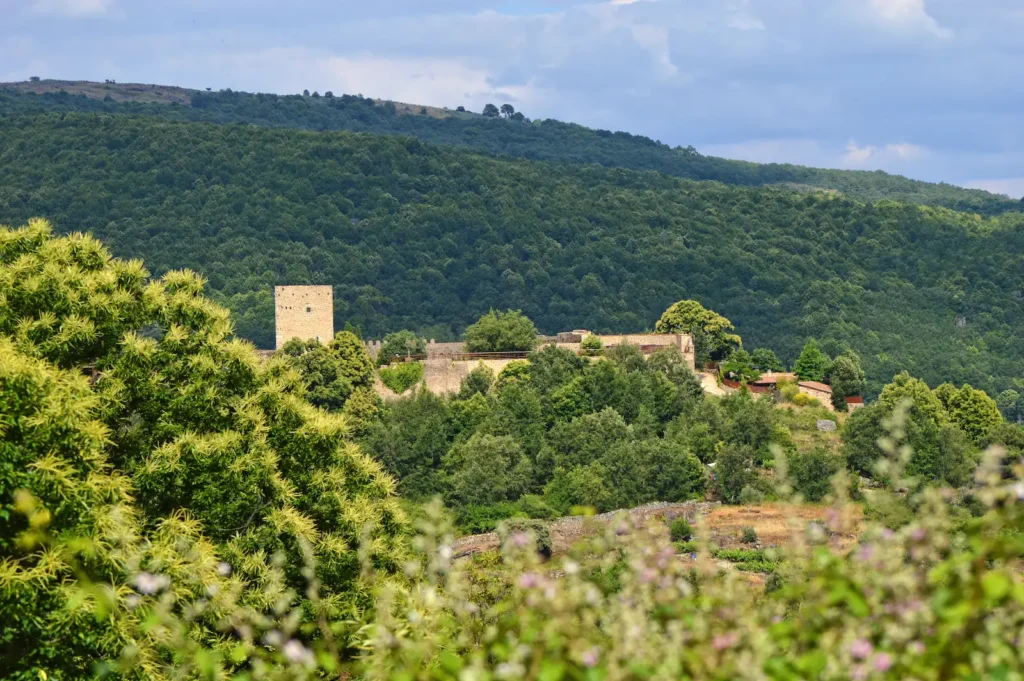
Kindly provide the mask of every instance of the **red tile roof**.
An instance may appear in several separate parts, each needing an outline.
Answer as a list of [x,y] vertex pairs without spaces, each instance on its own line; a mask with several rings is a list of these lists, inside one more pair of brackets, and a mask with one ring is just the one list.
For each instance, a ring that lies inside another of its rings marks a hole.
[[831,387],[828,385],[820,382],[814,381],[800,381],[799,386],[819,391],[831,393],[832,391]]
[[860,396],[846,396],[845,401],[849,404],[864,404],[864,398]]

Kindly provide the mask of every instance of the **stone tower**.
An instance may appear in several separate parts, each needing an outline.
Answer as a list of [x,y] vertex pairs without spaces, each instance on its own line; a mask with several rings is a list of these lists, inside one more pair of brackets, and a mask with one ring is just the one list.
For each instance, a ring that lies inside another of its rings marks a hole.
[[276,286],[275,291],[276,347],[279,350],[285,343],[293,338],[305,340],[315,339],[325,344],[334,338],[333,303],[333,291],[331,286]]

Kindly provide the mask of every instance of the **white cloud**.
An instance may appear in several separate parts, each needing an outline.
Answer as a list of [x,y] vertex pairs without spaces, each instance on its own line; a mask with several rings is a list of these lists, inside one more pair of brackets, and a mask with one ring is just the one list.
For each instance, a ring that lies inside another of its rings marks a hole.
[[954,35],[951,30],[940,25],[928,12],[924,0],[867,0],[868,9],[877,20],[890,27],[900,29],[913,29],[922,28],[934,35],[941,38],[950,38]]
[[964,186],[971,188],[982,189],[993,193],[1006,195],[1012,198],[1019,198],[1024,197],[1024,177],[1018,177],[1014,178],[1008,178],[985,180],[978,180],[966,182]]
[[31,13],[62,16],[75,18],[97,16],[103,15],[109,12],[113,5],[113,0],[37,0],[28,8]]
[[847,143],[846,152],[842,158],[845,163],[854,166],[861,166],[871,161],[875,164],[891,163],[895,161],[911,161],[920,159],[928,154],[928,149],[922,146],[906,143],[889,144],[879,147],[872,145],[860,146],[852,140]]

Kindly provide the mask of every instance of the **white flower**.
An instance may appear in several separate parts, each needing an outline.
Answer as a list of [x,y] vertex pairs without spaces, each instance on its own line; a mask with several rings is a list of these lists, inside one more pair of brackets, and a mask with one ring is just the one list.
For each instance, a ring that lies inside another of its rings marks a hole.
[[570,575],[574,575],[579,572],[580,566],[575,562],[571,560],[566,560],[563,567],[565,574]]
[[1015,492],[1018,500],[1024,500],[1024,482],[1018,482],[1014,487]]
[[226,577],[230,575],[232,571],[231,567],[228,563],[224,562],[220,562],[217,567],[217,571],[221,576]]
[[137,594],[130,594],[125,597],[125,606],[129,609],[134,609],[138,607],[142,602],[142,598]]
[[442,559],[446,560],[450,560],[453,555],[453,551],[451,547],[447,545],[444,545],[440,548],[439,553]]
[[293,639],[286,642],[282,650],[284,656],[289,662],[306,666],[311,666],[314,661],[313,653],[298,641]]
[[135,579],[136,589],[142,594],[147,595],[151,595],[167,588],[170,584],[170,580],[168,576],[160,574],[156,575],[146,572],[142,572],[137,575]]

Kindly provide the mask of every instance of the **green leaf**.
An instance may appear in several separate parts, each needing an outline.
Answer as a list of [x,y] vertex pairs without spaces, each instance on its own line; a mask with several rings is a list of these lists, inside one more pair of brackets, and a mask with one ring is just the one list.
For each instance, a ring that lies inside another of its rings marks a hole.
[[561,662],[556,662],[552,660],[545,660],[542,664],[538,677],[538,681],[560,681],[564,675],[566,670],[566,665]]
[[1012,582],[1008,576],[1001,572],[989,572],[982,577],[982,587],[986,597],[990,601],[996,602],[1000,601],[1009,594],[1013,586]]

